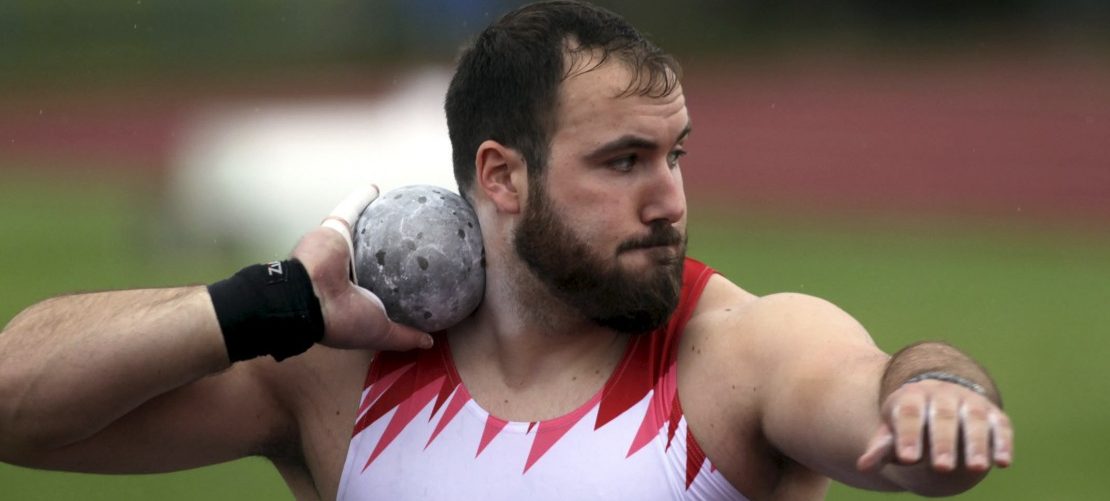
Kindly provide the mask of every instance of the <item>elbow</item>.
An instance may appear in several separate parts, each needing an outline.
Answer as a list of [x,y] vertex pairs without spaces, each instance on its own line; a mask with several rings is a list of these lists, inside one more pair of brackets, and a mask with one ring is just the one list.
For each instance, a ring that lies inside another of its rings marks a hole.
[[5,460],[12,443],[17,441],[22,434],[22,427],[19,422],[22,412],[22,398],[20,370],[8,342],[13,336],[8,325],[0,334],[0,461]]
[[0,461],[14,462],[20,452],[36,448],[37,444],[44,438],[39,435],[38,429],[29,423],[25,406],[13,378],[0,367]]
[[0,354],[0,461],[12,461],[23,452],[44,451],[56,449],[72,443],[78,438],[71,432],[59,426],[59,420],[50,418],[57,413],[47,411],[35,397],[33,390],[33,375],[19,372],[16,364]]
[[10,455],[15,451],[33,448],[35,444],[43,438],[38,435],[38,428],[32,426],[27,416],[25,401],[16,378],[3,368],[8,365],[0,361],[0,406],[0,460],[7,461],[11,459]]
[[50,419],[51,413],[43,408],[41,399],[36,397],[35,387],[41,374],[36,368],[32,357],[25,356],[18,340],[26,337],[20,330],[22,314],[14,318],[0,333],[0,461],[14,462],[22,453],[46,450],[66,445],[71,437],[64,436],[54,425],[57,421]]
[[0,461],[17,462],[18,458],[56,450],[73,444],[90,436],[94,425],[85,414],[74,412],[74,385],[58,379],[59,367],[49,361],[58,359],[42,341],[34,315],[37,305],[25,310],[10,321],[0,334]]
[[22,408],[5,404],[0,407],[0,462],[6,462],[16,464],[24,464],[27,459],[49,452],[57,450],[76,441],[76,436],[57,429],[32,417]]

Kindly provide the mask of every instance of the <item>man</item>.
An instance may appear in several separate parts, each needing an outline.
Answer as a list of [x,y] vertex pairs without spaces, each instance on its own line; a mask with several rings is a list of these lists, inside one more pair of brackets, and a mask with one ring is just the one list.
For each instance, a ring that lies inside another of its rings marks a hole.
[[34,467],[94,472],[149,472],[182,469],[257,454],[271,459],[298,498],[547,499],[820,499],[832,478],[863,488],[949,495],[972,487],[993,466],[1011,462],[1012,430],[990,377],[967,357],[945,344],[921,343],[888,357],[850,316],[824,301],[794,293],[756,297],[685,255],[686,206],[679,162],[690,127],[677,65],[617,16],[582,3],[561,1],[532,5],[510,13],[483,32],[462,58],[446,99],[458,184],[479,215],[487,256],[485,299],[469,319],[433,337],[389,321],[371,294],[348,282],[349,226],[375,192],[350,200],[294,248],[294,260],[249,268],[214,286],[63,296],[27,308],[0,335],[0,460]]

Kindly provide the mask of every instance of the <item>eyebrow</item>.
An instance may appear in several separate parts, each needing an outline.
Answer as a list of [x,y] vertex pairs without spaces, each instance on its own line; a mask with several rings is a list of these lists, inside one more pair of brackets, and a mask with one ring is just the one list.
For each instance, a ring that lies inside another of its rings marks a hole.
[[[636,135],[628,134],[606,143],[595,149],[586,155],[585,158],[595,160],[603,158],[617,152],[632,149],[657,149],[660,145],[652,140]],[[675,144],[682,143],[690,133],[693,126],[688,122],[675,141]]]

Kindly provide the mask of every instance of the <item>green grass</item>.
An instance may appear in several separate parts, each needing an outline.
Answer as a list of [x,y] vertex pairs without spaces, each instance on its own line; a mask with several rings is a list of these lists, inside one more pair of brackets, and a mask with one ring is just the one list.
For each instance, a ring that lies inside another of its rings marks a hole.
[[[1098,474],[1110,464],[1098,447],[1109,439],[1110,400],[1105,389],[1105,366],[1110,357],[1110,240],[1068,231],[1029,231],[982,223],[947,225],[933,223],[818,220],[751,215],[737,216],[725,210],[693,212],[691,252],[752,292],[801,291],[830,299],[858,318],[888,352],[917,339],[944,339],[962,347],[989,367],[1001,386],[1017,429],[1016,464],[1012,469],[995,473],[961,500],[1094,499],[1104,490]],[[17,176],[0,172],[0,324],[36,300],[68,291],[207,282],[231,272],[248,259],[177,252],[158,240],[157,195],[150,184],[84,176]],[[0,499],[290,499],[282,481],[264,460],[245,461],[168,475],[108,477],[33,471],[0,464]],[[870,494],[836,485],[828,498],[836,500],[889,498],[890,494]]]

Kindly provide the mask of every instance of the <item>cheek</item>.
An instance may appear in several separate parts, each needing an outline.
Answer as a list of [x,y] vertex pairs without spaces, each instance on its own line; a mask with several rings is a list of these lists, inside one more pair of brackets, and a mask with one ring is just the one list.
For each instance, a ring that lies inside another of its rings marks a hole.
[[595,190],[587,191],[583,190],[578,197],[567,202],[572,205],[569,212],[575,214],[571,219],[584,230],[596,236],[603,236],[606,232],[611,233],[624,225],[629,216],[635,214],[628,200],[614,195],[612,191],[604,190]]
[[625,209],[621,208],[615,196],[603,192],[595,193],[580,191],[575,197],[571,197],[555,202],[557,215],[577,239],[597,252],[608,255],[605,249],[619,245],[620,241],[619,229],[621,225],[620,211]]
[[626,214],[629,209],[621,204],[629,203],[619,195],[621,187],[606,184],[606,180],[586,175],[581,175],[574,179],[562,179],[548,185],[548,197],[553,207],[563,220],[580,228],[611,224],[604,221],[612,221]]

